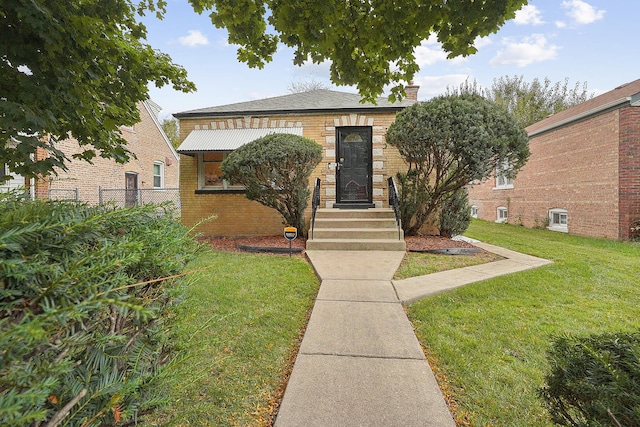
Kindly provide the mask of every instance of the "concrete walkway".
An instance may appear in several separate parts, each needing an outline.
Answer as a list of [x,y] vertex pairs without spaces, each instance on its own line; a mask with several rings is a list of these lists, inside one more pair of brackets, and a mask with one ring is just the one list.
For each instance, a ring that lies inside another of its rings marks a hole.
[[307,255],[321,281],[321,286],[275,423],[275,427],[304,426],[351,426],[456,427],[454,422],[402,305],[467,283],[542,265],[547,261],[488,245],[477,245],[505,256],[505,260],[470,268],[462,275],[457,270],[416,278],[392,282],[392,277],[406,254],[401,251],[307,251]]

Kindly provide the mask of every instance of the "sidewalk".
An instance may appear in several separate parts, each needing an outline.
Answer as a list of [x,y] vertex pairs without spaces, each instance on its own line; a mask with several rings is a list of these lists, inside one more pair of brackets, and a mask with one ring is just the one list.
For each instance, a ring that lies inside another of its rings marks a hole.
[[541,265],[547,261],[488,245],[477,245],[509,259],[471,268],[461,275],[454,271],[392,282],[392,278],[406,253],[401,251],[307,251],[307,255],[321,281],[321,287],[275,423],[275,427],[304,426],[388,426],[455,427],[454,422],[402,305],[464,284]]

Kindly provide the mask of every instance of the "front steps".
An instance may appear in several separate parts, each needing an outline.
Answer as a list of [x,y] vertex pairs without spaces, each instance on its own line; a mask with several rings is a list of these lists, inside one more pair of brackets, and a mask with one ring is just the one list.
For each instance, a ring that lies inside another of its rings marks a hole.
[[402,231],[398,229],[393,211],[389,208],[361,209],[330,209],[319,209],[316,213],[315,226],[314,231],[309,233],[309,238],[306,243],[306,250],[334,250],[367,251],[406,251],[406,245]]

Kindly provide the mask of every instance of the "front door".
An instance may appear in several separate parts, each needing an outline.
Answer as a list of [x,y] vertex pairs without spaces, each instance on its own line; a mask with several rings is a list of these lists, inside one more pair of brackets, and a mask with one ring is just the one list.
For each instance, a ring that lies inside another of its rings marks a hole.
[[138,206],[138,174],[134,173],[127,172],[125,175],[125,206],[129,207]]
[[344,127],[337,129],[337,148],[336,197],[336,207],[372,207],[372,127]]

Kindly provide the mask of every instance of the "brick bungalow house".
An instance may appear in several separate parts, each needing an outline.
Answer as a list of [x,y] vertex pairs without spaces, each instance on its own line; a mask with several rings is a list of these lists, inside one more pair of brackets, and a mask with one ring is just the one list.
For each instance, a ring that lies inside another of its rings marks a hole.
[[[74,160],[67,163],[68,171],[39,180],[29,180],[4,170],[14,178],[3,184],[1,189],[25,187],[29,189],[32,198],[76,199],[97,205],[100,201],[100,189],[103,190],[103,201],[113,200],[120,205],[132,205],[148,201],[164,201],[166,195],[149,200],[150,190],[178,189],[179,181],[179,156],[171,144],[161,127],[158,117],[160,107],[152,101],[148,100],[138,104],[140,115],[140,122],[131,127],[122,126],[120,130],[127,143],[127,148],[137,156],[124,165],[99,157],[93,158],[93,164],[84,161]],[[70,138],[59,142],[57,145],[70,159],[73,154],[82,151],[76,139]],[[174,190],[173,200],[177,201],[177,190]],[[125,189],[142,191],[125,191]]]
[[505,221],[530,227],[545,227],[551,230],[589,236],[624,240],[632,237],[632,223],[640,218],[640,80],[636,80],[549,117],[527,128],[531,157],[514,180],[510,180],[500,173],[479,184],[469,186],[469,199],[473,216],[490,221]]
[[303,136],[316,141],[323,147],[324,158],[310,177],[310,187],[317,177],[321,180],[320,207],[388,207],[387,178],[394,175],[404,164],[396,149],[385,144],[385,133],[399,111],[417,101],[418,86],[407,86],[406,91],[407,97],[399,103],[391,103],[384,97],[376,103],[361,103],[359,95],[328,90],[317,90],[258,100],[188,111],[174,114],[180,121],[180,137],[182,142],[177,151],[181,154],[180,167],[180,195],[182,203],[181,217],[185,225],[192,226],[215,214],[217,219],[201,223],[196,230],[207,236],[279,235],[283,230],[282,219],[278,212],[246,198],[242,188],[220,179],[220,164],[229,153],[246,143],[271,133],[290,133]]

